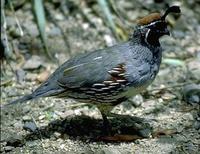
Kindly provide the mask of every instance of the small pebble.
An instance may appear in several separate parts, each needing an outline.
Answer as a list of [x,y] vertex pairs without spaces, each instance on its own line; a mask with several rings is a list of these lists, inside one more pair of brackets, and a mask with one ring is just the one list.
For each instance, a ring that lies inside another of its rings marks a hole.
[[37,142],[33,141],[26,141],[26,146],[27,146],[31,148],[33,148],[37,146],[39,144]]
[[45,117],[45,115],[41,115],[40,117],[39,115],[39,120],[43,120]]
[[37,77],[37,81],[39,81],[41,83],[47,80],[48,76],[49,76],[50,72],[46,70],[46,71],[40,73]]
[[25,130],[32,132],[34,132],[37,128],[36,124],[33,122],[26,122],[23,127]]
[[23,69],[28,70],[32,70],[37,69],[41,66],[42,66],[43,61],[42,60],[39,56],[33,55],[35,56],[33,56],[25,62],[24,67],[23,65]]
[[24,116],[22,117],[24,118],[22,118],[24,122],[28,121],[32,121],[32,118],[30,116],[26,115]]
[[24,144],[24,140],[22,136],[21,135],[13,134],[12,136],[6,139],[7,143],[6,145],[9,146],[18,147],[23,145]]
[[5,146],[4,149],[6,152],[12,151],[14,148],[15,147],[9,146]]
[[17,121],[16,124],[15,122],[13,126],[16,128],[22,128],[23,125],[21,121]]
[[170,93],[166,93],[161,96],[163,100],[171,100],[175,98],[176,98],[176,96]]
[[54,137],[56,138],[60,138],[61,135],[62,134],[58,132],[54,132]]
[[[22,110],[23,115],[24,114],[27,114],[29,111],[30,113],[31,107],[29,106],[24,106]],[[29,115],[28,117],[30,117]]]
[[133,106],[134,104],[134,107],[139,107],[143,102],[143,97],[141,95],[137,95],[129,99],[131,102]]

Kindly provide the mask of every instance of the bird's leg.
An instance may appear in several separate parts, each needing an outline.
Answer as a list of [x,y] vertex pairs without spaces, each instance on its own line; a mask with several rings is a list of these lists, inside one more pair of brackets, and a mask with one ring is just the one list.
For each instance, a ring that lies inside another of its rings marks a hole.
[[102,103],[98,105],[97,106],[101,113],[103,120],[103,132],[105,132],[105,135],[111,135],[112,131],[112,128],[110,123],[107,117],[107,115],[109,115],[112,108],[113,108],[110,104],[106,103]]
[[105,135],[111,135],[112,129],[112,127],[107,117],[104,113],[100,113],[102,114],[103,122],[103,130]]

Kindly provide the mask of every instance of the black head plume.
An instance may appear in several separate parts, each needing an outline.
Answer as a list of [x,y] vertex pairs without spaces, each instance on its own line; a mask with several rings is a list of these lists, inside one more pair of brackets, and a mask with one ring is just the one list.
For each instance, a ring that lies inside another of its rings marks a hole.
[[169,7],[161,18],[163,20],[165,20],[166,16],[170,13],[181,13],[180,7],[178,6],[173,6]]
[[163,15],[160,13],[153,13],[146,16],[142,18],[137,21],[137,24],[141,26],[144,26],[156,21],[165,21],[166,16],[170,13],[180,13],[181,11],[179,6],[172,6],[168,8]]

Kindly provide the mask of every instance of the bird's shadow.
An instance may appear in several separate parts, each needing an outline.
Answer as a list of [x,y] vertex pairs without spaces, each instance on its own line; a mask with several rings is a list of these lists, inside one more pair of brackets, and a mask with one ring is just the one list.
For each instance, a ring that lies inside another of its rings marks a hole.
[[103,124],[103,120],[101,119],[94,119],[88,116],[83,115],[79,116],[68,117],[62,120],[56,120],[51,122],[46,126],[41,127],[37,129],[37,130],[26,135],[24,138],[27,141],[54,137],[56,131],[59,135],[60,133],[59,138],[64,138],[68,137],[74,139],[86,140],[93,141],[132,141],[136,139],[142,138],[146,138],[150,136],[152,131],[152,128],[149,123],[145,119],[126,115],[119,115],[110,119],[109,120],[111,127],[109,134],[106,134],[104,130]]

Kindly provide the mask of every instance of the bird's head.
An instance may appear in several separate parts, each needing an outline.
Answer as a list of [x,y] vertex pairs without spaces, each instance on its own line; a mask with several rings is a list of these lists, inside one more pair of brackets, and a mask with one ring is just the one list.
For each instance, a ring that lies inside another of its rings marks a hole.
[[137,23],[137,29],[141,32],[145,42],[152,45],[159,45],[159,38],[164,35],[170,35],[169,31],[167,27],[166,16],[170,13],[179,13],[181,12],[179,6],[172,6],[168,8],[163,15],[160,13],[153,13],[138,20]]

